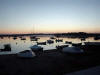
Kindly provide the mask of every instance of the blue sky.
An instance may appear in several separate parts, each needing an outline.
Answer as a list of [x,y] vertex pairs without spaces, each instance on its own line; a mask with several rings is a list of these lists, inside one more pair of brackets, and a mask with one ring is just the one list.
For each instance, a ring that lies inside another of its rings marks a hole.
[[47,33],[52,32],[77,32],[81,31],[88,32],[100,32],[100,0],[0,0],[0,33],[29,33],[35,31],[33,32]]

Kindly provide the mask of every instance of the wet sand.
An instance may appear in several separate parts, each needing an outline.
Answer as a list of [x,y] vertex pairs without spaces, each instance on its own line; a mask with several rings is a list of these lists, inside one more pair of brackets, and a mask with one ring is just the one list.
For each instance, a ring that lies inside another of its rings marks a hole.
[[11,55],[0,55],[0,75],[64,75],[64,74],[72,72],[77,71],[88,68],[93,67],[99,65],[100,65],[100,53],[98,52],[94,54],[95,53],[91,54],[87,54],[79,55],[80,56],[76,55],[71,55],[65,54],[61,52],[58,50],[53,50],[49,51],[44,51],[44,53],[39,55],[38,56],[31,59],[27,59],[27,58],[25,59],[19,58],[15,55],[17,54]]

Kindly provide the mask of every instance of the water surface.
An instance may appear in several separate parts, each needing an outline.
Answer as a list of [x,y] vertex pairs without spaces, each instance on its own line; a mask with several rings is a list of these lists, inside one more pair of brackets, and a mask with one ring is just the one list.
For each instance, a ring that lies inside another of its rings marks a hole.
[[[17,53],[21,51],[28,50],[30,50],[30,46],[31,46],[35,45],[37,41],[31,41],[30,38],[30,36],[23,36],[27,39],[25,40],[21,40],[20,36],[19,38],[18,36],[16,40],[13,39],[13,37],[6,37],[2,38],[4,39],[0,38],[0,49],[3,49],[4,48],[4,44],[11,44],[11,50],[12,48],[11,52],[0,52],[0,54],[13,54]],[[56,46],[59,45],[68,45],[64,43],[66,42],[64,41],[71,41],[73,43],[79,43],[83,42],[81,43],[86,42],[100,42],[100,40],[94,40],[94,38],[92,37],[87,38],[85,41],[82,41],[78,38],[71,38],[63,37],[59,39],[63,39],[63,42],[55,42],[52,44],[40,45],[38,45],[43,47],[43,51],[44,50],[56,49]],[[50,39],[51,36],[36,36],[41,39],[38,40],[38,42],[44,42]],[[71,44],[67,44],[70,46],[71,46]]]

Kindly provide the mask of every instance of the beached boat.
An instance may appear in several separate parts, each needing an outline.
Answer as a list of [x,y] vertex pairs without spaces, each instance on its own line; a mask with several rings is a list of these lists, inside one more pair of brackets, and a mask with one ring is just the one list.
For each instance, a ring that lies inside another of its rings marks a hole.
[[100,47],[100,42],[84,42],[85,45],[96,45],[94,46],[99,45]]
[[72,43],[72,47],[73,46],[77,47],[82,45],[82,43]]
[[33,51],[29,50],[27,50],[17,53],[17,56],[21,58],[32,58],[36,56],[36,55]]
[[100,40],[100,36],[96,36],[95,35],[94,40]]
[[84,53],[84,50],[81,49],[77,47],[66,47],[64,48],[63,48],[62,52],[72,54],[77,54]]
[[43,51],[43,47],[36,45],[34,45],[30,47],[32,51],[36,52],[41,51]]
[[86,53],[90,53],[91,55],[91,53],[95,54],[96,53],[100,53],[100,42],[84,42],[85,45],[81,46],[82,50],[83,48]]

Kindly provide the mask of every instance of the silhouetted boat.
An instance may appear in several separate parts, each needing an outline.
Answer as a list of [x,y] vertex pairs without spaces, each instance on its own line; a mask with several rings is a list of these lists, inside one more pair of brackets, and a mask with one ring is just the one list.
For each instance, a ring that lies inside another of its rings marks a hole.
[[34,45],[30,47],[32,51],[37,52],[35,53],[39,52],[43,52],[43,47],[36,45]]
[[86,46],[87,45],[91,45],[98,46],[96,45],[100,46],[100,42],[84,42]]
[[50,39],[57,39],[54,37],[50,37]]
[[82,43],[72,43],[72,47],[73,46],[77,47],[82,45]]
[[33,41],[39,41],[37,40],[41,38],[37,38],[36,36],[30,36],[30,40]]
[[21,40],[26,40],[26,38],[24,37],[22,37]]
[[0,38],[3,39],[5,37],[1,36]]
[[65,44],[71,44],[73,43],[69,41],[65,41]]
[[96,36],[95,35],[94,40],[100,40],[100,36]]
[[62,52],[70,54],[79,54],[84,53],[84,50],[81,49],[77,47],[66,47],[64,48],[63,48]]
[[37,40],[41,38],[39,38],[32,38],[29,40],[34,41],[39,41]]
[[46,42],[37,42],[37,45],[46,45]]
[[47,40],[47,43],[52,44],[50,43],[54,43],[54,41],[52,40]]
[[14,40],[18,39],[16,38],[18,37],[13,37]]
[[100,53],[100,42],[84,42],[85,45],[82,45],[81,48],[86,52],[84,53],[91,54],[96,54]]
[[34,38],[36,39],[29,39],[32,41],[38,41],[38,39]]
[[22,38],[22,36],[19,36],[19,38]]
[[63,42],[63,39],[57,39],[54,41],[59,42]]
[[81,41],[85,41],[87,39],[85,38],[81,38]]
[[30,39],[35,39],[37,37],[35,36],[30,36]]
[[11,51],[11,45],[9,44],[5,44],[4,47],[4,49],[0,49],[0,51]]
[[68,47],[68,45],[63,45],[59,46],[60,45],[56,46],[56,49],[61,50],[66,47]]

